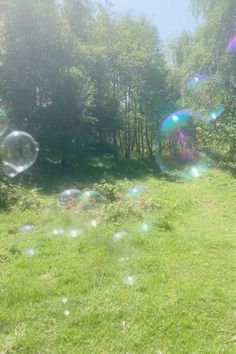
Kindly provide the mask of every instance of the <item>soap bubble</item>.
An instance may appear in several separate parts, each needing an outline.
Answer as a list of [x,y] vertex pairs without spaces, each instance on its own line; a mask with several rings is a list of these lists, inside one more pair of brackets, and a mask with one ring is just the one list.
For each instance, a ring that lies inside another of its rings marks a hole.
[[199,176],[204,172],[208,165],[209,161],[206,155],[201,152],[198,145],[198,138],[194,123],[192,111],[187,110],[181,110],[170,115],[162,122],[159,135],[159,145],[161,146],[161,150],[157,155],[157,161],[162,171],[174,178],[189,178]]
[[58,197],[60,202],[65,203],[71,202],[74,201],[79,200],[80,196],[81,196],[81,192],[80,190],[71,188],[72,189],[68,189],[59,194],[59,196]]
[[220,106],[217,106],[213,108],[211,108],[206,111],[206,114],[207,115],[203,116],[202,120],[209,123],[210,122],[215,120],[221,116],[224,111],[224,110],[223,106],[219,105]]
[[64,296],[63,296],[61,300],[62,303],[65,304],[68,302],[68,298]]
[[55,228],[52,230],[52,234],[55,236],[65,235],[63,234],[65,233],[64,229],[59,227],[60,228]]
[[89,225],[94,228],[96,228],[99,224],[99,220],[95,219],[93,219],[89,221]]
[[0,109],[0,136],[4,135],[6,132],[8,128],[8,121],[7,114],[3,108],[1,106]]
[[95,200],[99,198],[101,195],[98,191],[94,190],[90,190],[82,192],[80,199],[83,200],[90,200],[95,199]]
[[82,233],[82,230],[78,229],[70,229],[65,231],[65,236],[69,237],[70,238],[75,238],[79,237]]
[[146,187],[142,185],[136,185],[138,186],[133,186],[128,189],[127,196],[134,197],[139,195],[143,192],[145,191]]
[[18,231],[21,233],[29,233],[35,231],[37,227],[35,224],[28,224],[24,225],[21,227],[20,228]]
[[132,274],[128,274],[130,275],[125,276],[123,279],[124,284],[131,286],[135,284],[136,281],[136,277]]
[[196,86],[200,84],[200,83],[208,78],[208,75],[206,74],[199,74],[194,76],[189,80],[187,85],[188,89],[192,89],[196,88]]
[[80,197],[80,201],[81,201],[80,205],[83,210],[86,211],[96,208],[98,202],[101,197],[101,193],[95,190],[93,190],[83,191]]
[[141,224],[138,228],[139,232],[145,233],[149,232],[152,228],[153,227],[153,223],[149,222],[145,222]]
[[234,37],[230,39],[227,45],[226,50],[227,53],[236,53],[236,34]]
[[125,231],[120,231],[122,232],[118,232],[114,234],[113,239],[115,242],[119,242],[127,238],[128,236],[129,238],[129,234]]
[[70,314],[70,311],[66,310],[65,309],[64,314],[67,318]]
[[11,177],[15,175],[24,171],[33,165],[36,160],[38,155],[39,147],[38,143],[34,140],[32,136],[22,131],[14,131],[7,135],[4,139],[1,146],[2,150],[2,160],[5,167],[5,173]]
[[29,257],[32,257],[38,254],[38,253],[37,249],[33,248],[30,248],[25,250],[25,255]]
[[125,231],[121,231],[116,233],[113,235],[113,245],[112,243],[113,252],[116,258],[121,259],[119,258],[123,258],[127,259],[131,257],[133,258],[137,255],[137,251],[135,243],[135,238]]

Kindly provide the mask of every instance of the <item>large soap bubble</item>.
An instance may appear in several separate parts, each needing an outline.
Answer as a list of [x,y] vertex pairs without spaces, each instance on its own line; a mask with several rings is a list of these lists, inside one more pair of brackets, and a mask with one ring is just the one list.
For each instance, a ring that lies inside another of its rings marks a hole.
[[24,171],[33,165],[36,160],[38,155],[39,147],[38,143],[34,140],[32,136],[25,132],[21,131],[14,131],[7,135],[4,139],[1,146],[2,154],[2,160],[5,167],[5,172],[8,176],[13,177],[19,173]]
[[159,151],[157,157],[157,161],[162,171],[175,178],[186,178],[199,177],[208,166],[209,160],[205,154],[203,154],[199,147],[197,134],[192,113],[188,110],[181,110],[170,115],[165,119],[161,125],[158,142],[159,144]]
[[1,106],[0,108],[0,136],[4,135],[6,132],[8,128],[8,120],[6,112]]

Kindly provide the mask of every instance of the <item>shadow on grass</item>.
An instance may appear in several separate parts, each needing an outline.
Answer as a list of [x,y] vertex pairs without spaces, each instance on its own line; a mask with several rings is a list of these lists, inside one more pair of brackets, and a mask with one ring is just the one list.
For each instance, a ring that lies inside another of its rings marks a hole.
[[48,194],[54,193],[70,187],[85,188],[101,181],[102,180],[106,180],[110,183],[127,178],[131,180],[134,179],[142,180],[149,176],[153,176],[159,179],[166,179],[166,177],[162,175],[157,165],[154,161],[150,161],[133,160],[129,161],[125,160],[121,160],[117,162],[110,158],[106,158],[102,160],[92,159],[88,162],[69,166],[62,166],[58,164],[54,164],[47,161],[42,166],[35,166],[27,173],[19,177],[15,180],[15,184],[20,182],[26,185],[33,186],[41,189],[43,193]]

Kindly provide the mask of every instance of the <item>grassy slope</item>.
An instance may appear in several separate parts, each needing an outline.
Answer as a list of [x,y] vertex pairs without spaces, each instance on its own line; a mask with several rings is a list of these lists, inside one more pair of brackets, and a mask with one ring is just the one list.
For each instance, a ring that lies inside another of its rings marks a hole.
[[[33,221],[38,222],[39,216],[28,213],[20,214],[16,212],[1,215],[0,256],[0,353],[151,353],[160,352],[164,354],[191,353],[236,353],[236,282],[235,278],[236,264],[236,180],[226,173],[213,170],[202,178],[182,183],[160,180],[150,175],[136,182],[150,186],[146,197],[153,197],[163,206],[161,210],[153,208],[151,218],[157,220],[164,215],[172,225],[172,230],[166,230],[156,225],[150,232],[141,234],[137,232],[137,220],[131,218],[123,221],[122,228],[128,230],[137,240],[137,257],[122,263],[116,261],[108,251],[108,241],[112,236],[115,226],[108,229],[101,224],[96,231],[96,238],[90,237],[71,239],[60,237],[51,237],[42,229],[33,234],[16,234],[15,230],[25,222]],[[122,279],[128,270],[134,273],[137,279],[133,287],[123,284]],[[34,257],[28,257],[23,254],[23,250],[28,247],[37,247],[40,253]],[[63,295],[68,297],[67,305],[60,302]],[[70,310],[70,316],[66,317],[63,313],[65,309]]]

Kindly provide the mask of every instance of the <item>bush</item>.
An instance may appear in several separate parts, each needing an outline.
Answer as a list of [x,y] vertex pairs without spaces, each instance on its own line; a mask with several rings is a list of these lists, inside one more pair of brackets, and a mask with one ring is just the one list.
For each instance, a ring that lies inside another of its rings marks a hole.
[[33,189],[29,189],[21,185],[15,185],[11,183],[3,176],[0,181],[0,209],[6,209],[4,210],[14,209],[18,209],[22,211],[30,209],[33,210],[38,210],[43,208],[44,204],[40,195],[39,190],[35,188]]

